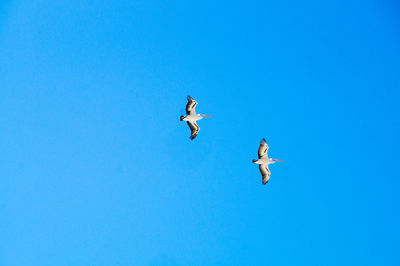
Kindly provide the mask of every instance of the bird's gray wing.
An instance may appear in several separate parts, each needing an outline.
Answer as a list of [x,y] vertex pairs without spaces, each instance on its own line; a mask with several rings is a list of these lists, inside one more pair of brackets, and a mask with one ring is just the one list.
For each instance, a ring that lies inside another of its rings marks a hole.
[[196,115],[195,106],[196,108],[197,103],[191,96],[187,96],[188,104],[187,102],[186,109],[186,114],[189,115]]
[[268,155],[267,153],[269,148],[264,138],[260,143],[259,149],[258,150],[258,154],[260,160],[260,158],[264,158],[268,159]]
[[265,185],[269,181],[270,175],[271,174],[269,169],[267,165],[264,165],[260,164],[259,167],[260,172],[262,176],[262,183]]
[[198,135],[200,128],[197,124],[196,122],[192,122],[188,121],[187,123],[189,126],[191,130],[191,134],[190,139],[192,140]]

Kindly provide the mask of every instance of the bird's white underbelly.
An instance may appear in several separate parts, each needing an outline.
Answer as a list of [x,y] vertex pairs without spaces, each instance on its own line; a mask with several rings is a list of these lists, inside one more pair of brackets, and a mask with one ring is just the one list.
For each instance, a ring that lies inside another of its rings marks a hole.
[[187,121],[194,122],[203,118],[203,117],[196,115],[188,115],[182,120]]
[[254,163],[258,164],[267,165],[274,163],[274,162],[267,159],[260,159],[254,162]]

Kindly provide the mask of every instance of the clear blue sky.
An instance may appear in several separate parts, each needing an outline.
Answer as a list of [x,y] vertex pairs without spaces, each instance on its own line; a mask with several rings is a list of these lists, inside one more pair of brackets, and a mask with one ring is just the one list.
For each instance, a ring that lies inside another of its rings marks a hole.
[[[265,265],[399,265],[400,211],[399,175],[400,93],[400,6],[393,1],[359,0],[319,1],[218,1],[156,1],[8,0],[0,3],[0,265]],[[199,122],[201,133],[194,141],[189,141],[189,128],[178,119],[184,112],[188,93],[198,101],[197,111],[214,116]],[[270,157],[286,160],[271,166],[272,175],[269,183],[263,187],[257,165],[251,164],[262,136],[268,140]]]

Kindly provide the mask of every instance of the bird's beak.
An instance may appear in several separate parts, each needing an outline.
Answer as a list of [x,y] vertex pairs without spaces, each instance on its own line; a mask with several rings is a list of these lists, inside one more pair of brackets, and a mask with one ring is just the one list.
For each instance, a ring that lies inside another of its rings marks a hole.
[[277,159],[273,159],[271,160],[276,161],[283,162],[284,160]]
[[211,116],[202,114],[201,116],[204,117],[213,117]]

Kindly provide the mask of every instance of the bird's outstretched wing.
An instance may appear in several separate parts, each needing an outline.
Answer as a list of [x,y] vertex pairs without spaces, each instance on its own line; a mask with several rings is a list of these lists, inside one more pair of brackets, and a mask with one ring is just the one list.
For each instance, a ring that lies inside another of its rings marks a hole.
[[259,167],[260,172],[262,176],[262,181],[263,185],[267,184],[269,180],[270,176],[270,174],[271,174],[269,169],[267,165],[264,165],[260,164]]
[[268,155],[267,153],[269,148],[264,138],[263,138],[261,142],[259,147],[258,152],[259,160],[260,158],[264,158],[268,159]]
[[191,130],[191,134],[190,139],[192,140],[197,136],[200,129],[200,128],[197,124],[196,122],[190,122],[188,121],[187,123],[189,126]]
[[197,103],[191,96],[187,96],[188,104],[187,102],[186,109],[186,114],[189,115],[196,115],[195,106],[196,108]]

